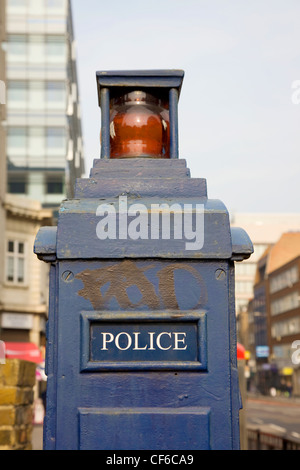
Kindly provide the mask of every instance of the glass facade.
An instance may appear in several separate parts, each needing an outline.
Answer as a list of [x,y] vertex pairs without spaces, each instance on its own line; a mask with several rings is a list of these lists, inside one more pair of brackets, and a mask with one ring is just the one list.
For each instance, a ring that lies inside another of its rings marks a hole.
[[55,110],[64,112],[66,110],[67,100],[67,89],[64,81],[22,80],[9,80],[7,86],[7,97],[10,110],[23,110],[29,113],[38,110],[45,111]]
[[8,192],[25,195],[41,201],[44,207],[56,208],[65,197],[72,197],[75,179],[82,176],[84,172],[83,151],[76,66],[74,54],[74,41],[70,0],[7,0],[7,48],[6,59],[7,81],[7,130]]
[[42,34],[16,35],[12,34],[7,36],[7,62],[12,63],[16,62],[19,63],[42,64],[50,63],[51,64],[66,63],[67,55],[67,49],[66,38],[62,35],[40,35]]
[[66,5],[66,0],[7,0],[7,8],[10,13],[19,14],[27,14],[28,10],[32,11],[36,15],[48,13],[57,14],[61,14],[65,11]]

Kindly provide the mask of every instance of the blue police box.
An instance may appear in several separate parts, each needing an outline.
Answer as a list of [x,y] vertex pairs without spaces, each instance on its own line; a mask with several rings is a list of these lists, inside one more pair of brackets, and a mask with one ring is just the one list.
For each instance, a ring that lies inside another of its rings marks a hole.
[[97,72],[97,83],[102,114],[101,129],[101,159],[96,159],[89,178],[76,180],[75,199],[63,201],[60,208],[57,227],[42,227],[37,235],[34,251],[40,259],[51,264],[49,317],[47,327],[46,372],[48,377],[46,414],[44,428],[44,449],[117,450],[178,450],[239,449],[239,410],[241,406],[238,380],[234,280],[234,262],[248,258],[254,249],[245,230],[230,227],[228,210],[220,201],[208,199],[205,179],[191,177],[185,160],[178,158],[178,103],[183,77],[183,71]]

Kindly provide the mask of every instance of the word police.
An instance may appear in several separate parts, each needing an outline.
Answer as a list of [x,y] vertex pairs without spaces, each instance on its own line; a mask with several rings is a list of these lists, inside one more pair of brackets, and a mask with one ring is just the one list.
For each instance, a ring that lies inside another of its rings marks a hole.
[[102,332],[101,335],[102,340],[101,345],[101,351],[107,351],[110,347],[115,347],[119,350],[124,351],[131,349],[135,351],[144,350],[154,351],[158,349],[166,351],[171,349],[174,350],[187,350],[186,339],[186,333],[182,332],[162,332],[158,334],[154,332],[148,332],[147,335],[143,335],[143,342],[140,337],[140,332],[134,332],[130,333],[122,331],[116,335],[109,332]]

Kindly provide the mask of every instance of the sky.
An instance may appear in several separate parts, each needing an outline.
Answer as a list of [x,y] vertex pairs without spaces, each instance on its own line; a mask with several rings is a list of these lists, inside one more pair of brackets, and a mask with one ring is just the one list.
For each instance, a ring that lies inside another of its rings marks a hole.
[[182,69],[185,73],[179,104],[179,156],[186,160],[192,177],[207,179],[208,198],[221,200],[231,213],[244,212],[300,213],[300,1],[296,0],[155,0],[147,2],[132,0],[71,0],[77,52],[77,65],[82,115],[86,168],[87,177],[95,159],[100,157],[99,135],[101,123],[101,114],[97,99],[95,71],[157,69]]

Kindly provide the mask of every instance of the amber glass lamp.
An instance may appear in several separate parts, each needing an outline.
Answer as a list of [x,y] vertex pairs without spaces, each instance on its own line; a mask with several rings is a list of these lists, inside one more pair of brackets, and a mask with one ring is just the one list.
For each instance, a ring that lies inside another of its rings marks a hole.
[[121,159],[126,158],[178,158],[178,100],[183,79],[183,71],[147,71],[97,72],[98,93],[102,116],[101,135],[101,158]]
[[170,158],[170,129],[168,104],[159,97],[154,94],[141,90],[134,90],[111,99],[110,116],[110,158],[135,158],[139,157],[160,158]]

